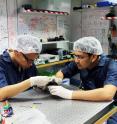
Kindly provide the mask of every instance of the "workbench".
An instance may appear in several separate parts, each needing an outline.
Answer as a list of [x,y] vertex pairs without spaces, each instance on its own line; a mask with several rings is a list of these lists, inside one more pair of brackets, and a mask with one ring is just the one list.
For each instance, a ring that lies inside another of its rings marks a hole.
[[10,99],[9,101],[11,105],[13,108],[14,114],[12,117],[8,118],[7,119],[7,124],[11,124],[15,118],[16,117],[20,114],[20,115],[25,111],[32,108],[33,109],[32,105],[33,107],[34,103],[36,107],[35,108],[39,110],[45,117],[48,122],[48,124],[101,124],[113,114],[116,112],[117,112],[117,108],[115,107],[113,107],[113,102],[95,102],[87,101],[71,100],[67,100],[60,98],[59,97],[50,95],[49,92],[45,92],[40,90],[33,90],[35,89],[31,90],[21,93],[15,97]]

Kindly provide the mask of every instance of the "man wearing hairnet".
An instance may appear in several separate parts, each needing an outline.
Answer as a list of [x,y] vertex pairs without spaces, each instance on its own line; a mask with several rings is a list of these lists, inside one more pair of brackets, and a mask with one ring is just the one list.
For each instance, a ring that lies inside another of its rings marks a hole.
[[35,66],[33,62],[39,55],[40,51],[41,53],[42,45],[38,38],[30,35],[21,35],[17,37],[16,43],[12,49],[6,50],[3,53],[0,57],[0,101],[11,97],[31,87],[35,86],[42,87],[48,84],[49,81],[50,83],[51,78],[46,76],[35,76],[37,75],[37,71]]
[[[67,99],[87,100],[92,101],[104,101],[115,100],[117,99],[117,95],[115,95],[117,90],[117,63],[116,61],[109,58],[105,55],[104,56],[103,51],[100,42],[94,37],[85,37],[81,38],[75,42],[74,43],[74,48],[73,46],[74,52],[74,62],[72,62],[58,72],[57,71],[56,77],[62,78],[70,78],[74,75],[78,73],[80,74],[80,75],[82,90],[78,90],[74,91],[63,88],[65,87],[59,86],[51,86],[50,85],[49,90],[52,95],[54,95]],[[108,120],[107,124],[117,124],[117,114],[115,114]]]

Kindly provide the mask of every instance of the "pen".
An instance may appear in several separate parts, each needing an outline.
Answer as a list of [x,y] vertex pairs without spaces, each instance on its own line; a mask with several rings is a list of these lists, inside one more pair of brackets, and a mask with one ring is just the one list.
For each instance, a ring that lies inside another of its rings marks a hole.
[[32,104],[41,104],[43,103],[36,102],[34,103]]

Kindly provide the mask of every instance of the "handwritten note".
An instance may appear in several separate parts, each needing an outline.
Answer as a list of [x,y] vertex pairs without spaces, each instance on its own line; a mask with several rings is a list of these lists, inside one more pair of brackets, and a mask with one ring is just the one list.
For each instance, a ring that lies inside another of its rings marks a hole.
[[44,39],[42,38],[46,39],[50,37],[55,37],[56,35],[56,16],[44,15],[38,13],[36,14],[19,14],[18,26],[18,30],[19,34],[32,34],[40,38],[40,39]]

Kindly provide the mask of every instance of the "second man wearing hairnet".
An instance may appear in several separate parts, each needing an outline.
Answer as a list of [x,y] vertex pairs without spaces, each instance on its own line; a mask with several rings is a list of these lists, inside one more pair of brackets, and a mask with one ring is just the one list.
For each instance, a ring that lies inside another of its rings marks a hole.
[[[59,96],[66,99],[88,100],[91,101],[102,101],[113,100],[113,98],[116,102],[117,98],[117,95],[115,95],[117,90],[117,62],[109,58],[105,55],[104,56],[103,51],[100,42],[94,37],[84,37],[82,38],[81,38],[74,43],[74,57],[75,62],[72,62],[68,65],[59,71],[56,75],[56,77],[65,78],[70,78],[74,75],[78,73],[80,74],[81,84],[83,90],[76,90],[74,91],[63,88],[65,87],[59,86],[50,86],[49,89],[51,94],[54,95]],[[117,124],[117,114],[114,114],[107,122],[107,124]]]

